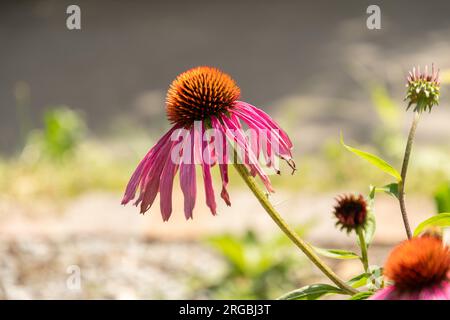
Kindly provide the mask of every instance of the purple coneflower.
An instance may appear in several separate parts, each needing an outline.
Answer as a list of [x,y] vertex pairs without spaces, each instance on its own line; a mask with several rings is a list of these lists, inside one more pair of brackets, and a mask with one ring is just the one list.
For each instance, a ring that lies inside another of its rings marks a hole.
[[[186,219],[192,218],[196,197],[196,164],[200,164],[203,175],[206,203],[214,216],[216,213],[216,203],[210,168],[218,163],[222,180],[221,196],[227,205],[231,204],[227,190],[228,178],[228,165],[232,160],[226,149],[227,142],[235,144],[240,153],[240,159],[253,176],[259,176],[268,191],[273,192],[269,179],[259,163],[259,152],[264,154],[267,166],[279,171],[274,159],[276,157],[286,160],[291,167],[295,169],[291,154],[292,144],[286,133],[263,111],[245,102],[239,101],[240,90],[232,78],[216,68],[201,66],[189,70],[179,75],[172,83],[167,93],[166,104],[167,117],[173,126],[150,150],[139,164],[128,184],[121,204],[126,204],[135,198],[136,192],[139,188],[139,195],[133,204],[140,205],[140,212],[143,213],[150,209],[159,191],[160,194],[160,207],[163,220],[167,222],[172,212],[172,193],[174,178],[179,170],[180,184],[184,197],[184,211]],[[253,134],[249,137],[246,135],[242,126],[243,121]],[[207,133],[213,131],[212,137]]]
[[440,238],[428,235],[416,238],[405,241],[397,246],[391,253],[385,265],[384,272],[385,276],[394,282],[378,292],[370,299],[377,300],[446,300],[450,299],[450,284],[449,280],[450,266],[450,251]]

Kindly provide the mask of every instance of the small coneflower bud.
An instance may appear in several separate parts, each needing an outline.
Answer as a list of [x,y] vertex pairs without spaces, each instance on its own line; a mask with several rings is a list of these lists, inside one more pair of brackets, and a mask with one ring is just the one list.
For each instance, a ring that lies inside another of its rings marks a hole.
[[439,70],[435,70],[434,65],[432,65],[431,73],[428,72],[428,65],[422,73],[419,66],[416,70],[415,66],[409,73],[407,80],[407,94],[404,101],[409,101],[407,109],[408,109],[413,105],[415,105],[414,111],[420,112],[425,111],[431,111],[432,107],[439,104],[440,89]]
[[448,277],[450,270],[450,250],[440,239],[432,236],[422,236],[405,241],[397,246],[390,254],[384,268],[384,273],[386,277],[393,281],[393,284],[377,292],[371,299],[380,300],[395,300],[399,299],[416,300],[441,299],[450,299],[450,285]]
[[348,233],[349,232],[359,227],[364,227],[367,215],[367,203],[362,195],[352,195],[346,195],[340,196],[336,199],[337,203],[334,208],[334,214],[338,220],[335,225],[340,227],[341,230],[345,229]]

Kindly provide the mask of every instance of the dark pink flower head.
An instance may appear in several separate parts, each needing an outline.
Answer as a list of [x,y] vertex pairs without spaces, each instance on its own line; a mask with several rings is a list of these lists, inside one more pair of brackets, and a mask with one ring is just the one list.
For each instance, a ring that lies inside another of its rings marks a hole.
[[360,227],[364,228],[366,222],[367,212],[367,204],[363,196],[359,195],[350,194],[348,195],[342,195],[337,198],[336,197],[337,203],[334,209],[334,214],[337,219],[336,226],[339,226],[341,230],[345,229],[348,233]]
[[424,236],[410,239],[400,244],[391,252],[385,265],[384,272],[385,276],[394,283],[377,292],[371,299],[376,300],[450,300],[450,284],[449,280],[450,264],[450,252],[449,247],[444,244],[440,238],[433,236],[426,235]]
[[[139,193],[133,204],[140,205],[141,214],[149,210],[159,193],[161,213],[164,221],[168,220],[172,212],[172,192],[175,175],[179,172],[180,186],[184,196],[184,211],[186,219],[192,218],[196,199],[197,184],[196,179],[196,165],[201,166],[206,202],[214,216],[216,212],[216,203],[210,168],[218,164],[222,181],[221,197],[229,207],[231,203],[227,190],[228,180],[228,164],[236,161],[245,164],[251,174],[260,178],[269,193],[273,191],[269,178],[260,165],[260,154],[264,155],[265,164],[279,174],[278,159],[284,159],[295,170],[291,152],[293,145],[287,134],[263,111],[247,103],[239,101],[240,89],[231,77],[215,68],[201,66],[191,69],[179,75],[172,83],[168,91],[166,102],[167,117],[173,126],[150,150],[139,164],[128,184],[121,204],[126,204],[135,198],[138,189]],[[242,127],[246,124],[247,130]]]

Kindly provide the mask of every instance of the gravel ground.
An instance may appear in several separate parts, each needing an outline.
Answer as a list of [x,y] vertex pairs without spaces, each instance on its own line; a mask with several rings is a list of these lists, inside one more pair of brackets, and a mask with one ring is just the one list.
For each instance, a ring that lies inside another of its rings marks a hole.
[[[143,239],[128,239],[121,237],[80,236],[62,239],[52,238],[35,238],[16,240],[4,240],[0,242],[0,299],[210,299],[215,297],[206,289],[205,285],[220,281],[228,269],[226,262],[208,247],[198,242],[180,242],[150,241]],[[361,271],[360,261],[352,260],[342,261],[330,260],[331,267],[345,278],[350,278]],[[372,264],[382,264],[390,246],[374,246],[370,251]],[[327,281],[319,271],[313,268],[312,272],[307,270],[308,278],[303,278],[304,284]],[[296,248],[292,247],[292,253],[297,254]]]
[[[118,195],[105,193],[86,194],[67,204],[61,212],[55,213],[48,209],[46,214],[35,212],[39,206],[25,207],[4,199],[0,203],[0,299],[191,299],[214,298],[213,292],[203,289],[209,285],[222,280],[228,269],[224,259],[202,242],[205,237],[227,233],[238,235],[249,228],[262,236],[278,236],[280,232],[260,209],[255,210],[256,201],[234,190],[232,197],[239,205],[221,209],[218,216],[212,217],[199,200],[198,214],[194,220],[186,222],[181,214],[175,214],[169,223],[163,223],[158,214],[138,215],[134,207],[122,207],[117,202]],[[329,211],[333,204],[333,196],[328,194],[315,195],[281,192],[274,202],[290,224],[297,225],[315,221],[305,237],[313,244],[323,247],[355,250],[354,238],[335,230]],[[376,209],[378,227],[374,243],[370,251],[371,264],[382,265],[390,249],[405,237],[396,202],[388,197],[379,197]],[[433,211],[432,202],[421,198],[409,198],[412,225],[416,225]],[[331,266],[343,277],[347,279],[362,271],[359,261],[334,261]],[[326,281],[316,268],[311,268],[300,282],[305,284]],[[182,212],[182,204],[175,200],[174,209],[177,213]],[[292,253],[298,255],[297,251],[293,246]],[[174,199],[183,199],[175,195]]]
[[47,238],[14,240],[0,242],[0,284],[0,299],[165,299],[208,298],[208,293],[192,290],[192,279],[202,277],[202,281],[214,280],[221,276],[226,267],[223,261],[209,249],[200,244],[190,243],[166,243],[116,237],[74,237],[65,239],[51,239]]

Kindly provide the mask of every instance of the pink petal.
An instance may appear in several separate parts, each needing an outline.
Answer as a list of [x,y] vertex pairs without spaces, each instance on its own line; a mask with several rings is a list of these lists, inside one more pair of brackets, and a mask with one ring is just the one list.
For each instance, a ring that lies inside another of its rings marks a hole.
[[216,205],[213,186],[212,184],[212,180],[210,170],[210,165],[204,164],[202,164],[203,175],[205,192],[206,198],[206,203],[207,205],[210,209],[212,214],[216,216]]
[[248,114],[251,115],[256,115],[260,116],[258,118],[263,120],[263,123],[266,123],[268,127],[278,130],[282,139],[286,144],[289,149],[293,147],[293,145],[289,137],[274,120],[266,113],[260,109],[255,107],[250,104],[244,102],[238,101],[237,104],[238,105],[238,109],[243,109],[250,113]]
[[124,196],[122,200],[122,204],[126,204],[133,199],[134,199],[137,187],[139,184],[148,173],[149,169],[152,165],[155,158],[161,148],[166,145],[166,144],[174,130],[175,130],[179,127],[174,126],[158,141],[154,147],[152,147],[141,161],[135,170],[128,183],[126,189]]
[[235,141],[244,153],[244,156],[248,157],[250,162],[246,163],[250,168],[251,171],[255,171],[261,179],[269,192],[273,192],[274,191],[270,183],[268,176],[264,173],[257,160],[256,157],[250,149],[246,138],[244,134],[241,129],[238,119],[232,115],[230,120],[229,118],[223,116],[222,120],[224,124],[225,132],[227,136],[231,141]]
[[[193,214],[193,210],[195,206],[196,196],[196,174],[195,165],[193,157],[193,150],[190,150],[191,157],[188,159],[187,163],[182,162],[180,166],[180,183],[181,187],[184,197],[184,211],[186,219],[192,218]],[[194,132],[192,129],[189,137],[190,141],[190,144],[186,143],[183,147],[183,153],[186,149],[184,148],[189,147],[194,148]]]
[[163,170],[168,159],[170,159],[170,149],[172,145],[172,142],[168,141],[159,151],[153,161],[147,175],[141,183],[141,194],[138,200],[135,204],[138,205],[139,201],[142,200],[141,205],[141,213],[146,212],[152,205],[155,199],[158,192],[160,182],[160,178]]
[[181,187],[184,197],[184,211],[186,219],[193,218],[193,210],[195,206],[196,198],[196,177],[195,164],[188,164],[182,163],[180,167],[180,183]]
[[[202,163],[201,163],[203,175],[206,200],[206,204],[210,209],[212,214],[216,216],[216,205],[214,192],[210,170],[210,164],[207,163],[207,160],[202,158]],[[203,140],[205,130],[203,125],[201,129],[201,133],[199,136],[199,141],[195,144],[202,146],[202,150],[205,150],[207,147],[207,142]]]
[[[271,145],[277,151],[277,155],[288,160],[292,158],[291,150],[292,148],[292,143],[286,133],[276,124],[270,122],[271,118],[260,110],[250,105],[241,102],[235,112],[249,127],[257,132],[259,138]],[[260,112],[256,112],[257,109]]]
[[227,206],[231,206],[230,198],[226,188],[228,184],[229,180],[228,175],[228,164],[227,143],[226,136],[224,133],[225,131],[218,120],[214,117],[211,118],[213,128],[218,132],[222,133],[222,149],[219,155],[218,154],[218,159],[220,171],[222,182],[222,187],[221,196],[227,205]]
[[280,158],[285,160],[294,171],[296,171],[295,164],[292,160],[292,143],[287,135],[267,114],[255,107],[244,102],[237,101],[233,112],[247,124],[250,129],[255,130],[258,134],[258,139],[262,145],[264,155],[266,159],[266,166],[271,167],[279,173],[279,169],[278,164],[275,160],[274,156],[278,156]]
[[169,153],[163,170],[161,174],[160,183],[160,208],[163,220],[164,221],[168,221],[172,212],[172,200],[173,180],[178,168],[178,164],[174,163],[171,158]]
[[395,292],[395,287],[393,286],[388,286],[378,291],[368,299],[371,300],[396,300],[392,298]]
[[447,281],[443,281],[441,284],[435,285],[429,288],[426,288],[421,291],[418,299],[421,300],[449,300],[450,298],[450,285]]

